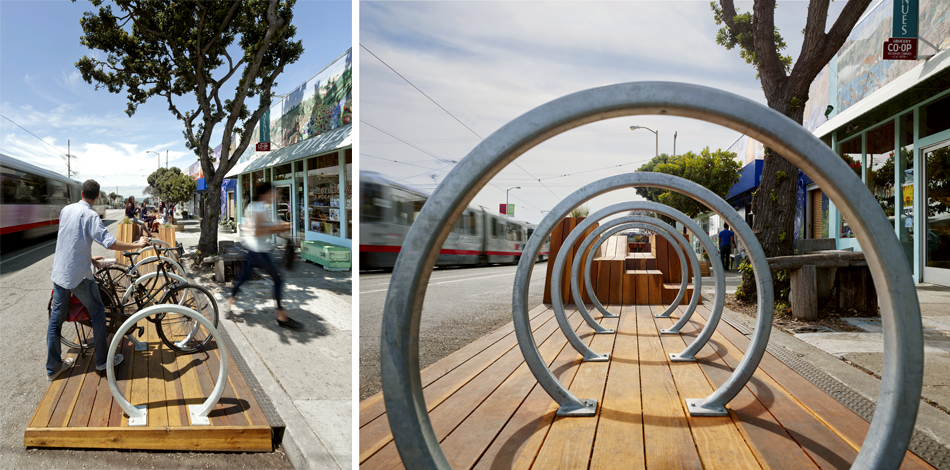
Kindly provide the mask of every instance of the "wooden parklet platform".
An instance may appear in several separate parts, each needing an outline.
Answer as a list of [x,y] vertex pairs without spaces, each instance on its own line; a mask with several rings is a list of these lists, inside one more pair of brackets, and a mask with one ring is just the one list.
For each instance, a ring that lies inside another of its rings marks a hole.
[[217,379],[220,358],[216,343],[212,340],[203,351],[192,355],[178,354],[162,343],[152,322],[144,320],[137,325],[146,327],[146,332],[139,340],[147,342],[148,351],[134,352],[128,339],[123,338],[121,352],[126,359],[116,368],[116,380],[126,399],[134,405],[148,404],[148,424],[143,427],[128,427],[128,420],[110,392],[105,373],[96,371],[93,350],[78,358],[78,349],[69,350],[67,357],[75,357],[75,365],[50,384],[25,432],[24,444],[28,446],[103,449],[269,452],[273,451],[273,430],[229,352],[228,384],[221,399],[210,414],[211,426],[191,426],[186,405],[201,405],[210,394]]
[[[421,371],[426,401],[435,432],[454,469],[475,468],[619,468],[683,469],[690,468],[826,468],[848,468],[853,461],[869,427],[867,422],[767,353],[747,387],[729,405],[730,417],[694,418],[685,414],[683,399],[705,397],[727,379],[750,340],[722,321],[709,344],[697,355],[699,363],[670,363],[667,354],[681,351],[703,326],[709,310],[700,307],[681,336],[657,334],[658,328],[669,328],[674,321],[652,317],[663,309],[658,306],[614,306],[607,309],[622,316],[618,319],[600,319],[605,328],[619,328],[616,335],[591,335],[575,310],[568,310],[571,322],[595,352],[611,352],[610,362],[584,363],[558,330],[551,309],[542,305],[531,312],[533,332],[542,354],[557,377],[579,398],[598,398],[598,414],[591,418],[555,418],[556,405],[537,383],[524,362],[510,324],[478,340]],[[367,470],[402,466],[393,442],[380,393],[360,403],[360,463]],[[918,457],[908,452],[902,468],[933,468]]]

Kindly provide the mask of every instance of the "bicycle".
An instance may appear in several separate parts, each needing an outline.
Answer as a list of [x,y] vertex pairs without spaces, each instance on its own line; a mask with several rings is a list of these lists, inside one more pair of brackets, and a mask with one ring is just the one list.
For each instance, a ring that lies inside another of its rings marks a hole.
[[[202,314],[217,328],[218,322],[218,307],[213,295],[204,287],[190,283],[183,277],[167,271],[172,260],[159,255],[157,271],[141,275],[138,269],[147,259],[128,267],[117,266],[112,263],[94,263],[98,268],[96,279],[106,310],[108,333],[115,333],[120,325],[135,312],[150,305],[173,303],[187,307]],[[169,348],[182,353],[194,353],[203,349],[211,339],[210,333],[198,322],[183,315],[171,313],[161,313],[147,318],[156,325],[158,336]],[[91,321],[78,321],[68,332],[65,324],[61,336],[62,343],[72,348],[80,348],[82,354],[93,347]],[[127,252],[122,254],[131,261],[142,252]],[[141,350],[137,340],[129,333],[129,337],[136,345],[136,350]],[[169,248],[154,247],[159,252],[173,250]],[[135,327],[140,337],[145,328]],[[51,316],[52,295],[48,309]]]

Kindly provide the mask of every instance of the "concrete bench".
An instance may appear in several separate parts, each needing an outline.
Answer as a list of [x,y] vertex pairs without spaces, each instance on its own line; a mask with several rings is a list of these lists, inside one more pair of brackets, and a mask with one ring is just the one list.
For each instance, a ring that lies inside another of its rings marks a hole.
[[877,296],[863,252],[825,250],[798,255],[768,258],[771,271],[789,270],[791,283],[790,300],[793,314],[797,319],[808,320],[817,320],[817,300],[829,298],[836,280],[838,285],[837,296],[837,306],[841,309],[853,309],[863,314],[874,316],[877,312]]

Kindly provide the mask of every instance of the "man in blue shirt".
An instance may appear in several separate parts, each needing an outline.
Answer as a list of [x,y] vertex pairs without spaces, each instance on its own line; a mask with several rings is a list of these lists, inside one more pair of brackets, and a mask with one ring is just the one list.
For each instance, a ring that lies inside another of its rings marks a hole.
[[[100,185],[91,179],[83,182],[82,200],[65,207],[60,214],[58,235],[51,278],[53,282],[52,310],[47,335],[48,354],[47,365],[47,377],[51,382],[74,363],[72,358],[61,360],[61,330],[68,313],[69,292],[78,298],[86,308],[93,326],[96,366],[97,370],[105,370],[107,357],[105,308],[98,291],[91,265],[91,247],[93,240],[109,250],[131,250],[143,248],[149,241],[147,237],[142,237],[135,243],[120,242],[108,232],[92,206],[99,196]],[[116,354],[113,366],[119,364],[123,358],[121,354]]]
[[729,224],[725,224],[723,230],[719,232],[718,236],[719,240],[719,249],[722,263],[725,270],[730,270],[730,260],[734,234],[729,228]]

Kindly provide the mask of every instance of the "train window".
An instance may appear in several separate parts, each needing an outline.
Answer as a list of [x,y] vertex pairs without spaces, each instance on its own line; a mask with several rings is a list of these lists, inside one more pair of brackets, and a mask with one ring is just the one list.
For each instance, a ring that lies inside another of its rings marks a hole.
[[404,225],[409,225],[412,223],[411,216],[411,211],[408,202],[405,198],[398,196],[393,196],[393,205],[394,223]]
[[474,212],[467,213],[465,218],[466,222],[467,233],[470,235],[477,235],[477,231],[476,222],[477,218]]
[[3,203],[14,204],[47,204],[49,199],[47,192],[47,181],[45,177],[40,176],[13,169],[5,168],[2,177]]
[[383,201],[387,204],[380,204],[383,199],[382,189],[380,185],[366,182],[360,184],[360,219],[365,222],[375,222],[381,220],[383,215],[383,209],[387,206],[391,206],[387,201]]
[[57,205],[68,205],[69,203],[68,187],[65,183],[57,181],[49,180],[48,183],[48,189],[49,203]]

